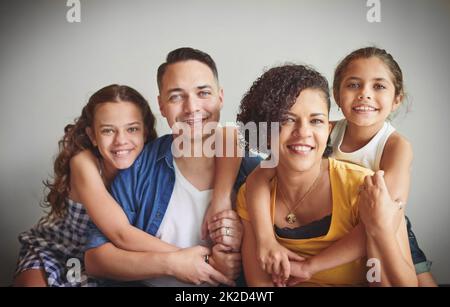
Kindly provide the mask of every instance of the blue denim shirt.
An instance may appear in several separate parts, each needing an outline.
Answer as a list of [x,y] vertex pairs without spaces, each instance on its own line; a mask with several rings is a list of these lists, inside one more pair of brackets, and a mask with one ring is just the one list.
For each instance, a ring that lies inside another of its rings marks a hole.
[[[138,228],[143,230],[152,235],[156,235],[164,216],[171,197],[175,182],[175,173],[173,165],[173,158],[171,148],[174,137],[170,134],[161,137],[146,145],[141,153],[130,168],[120,171],[113,182],[111,188],[111,193],[115,199],[122,207],[131,224]],[[247,154],[242,160],[241,165],[234,188],[237,191],[240,186],[245,180],[248,174],[261,162],[260,156],[252,157]],[[86,249],[94,248],[106,243],[110,242],[93,223],[90,231]]]

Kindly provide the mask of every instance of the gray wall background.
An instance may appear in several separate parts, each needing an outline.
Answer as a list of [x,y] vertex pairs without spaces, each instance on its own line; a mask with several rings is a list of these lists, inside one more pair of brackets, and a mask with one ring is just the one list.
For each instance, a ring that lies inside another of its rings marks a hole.
[[[79,115],[89,96],[102,86],[113,83],[129,84],[139,90],[149,99],[152,110],[158,115],[158,134],[168,133],[167,123],[161,118],[157,104],[156,69],[171,49],[190,45],[210,53],[218,64],[220,79],[225,91],[225,103],[221,121],[234,121],[241,96],[264,69],[287,61],[311,64],[332,81],[333,71],[339,60],[354,49],[371,44],[385,48],[392,53],[402,67],[411,106],[397,117],[393,125],[413,143],[415,156],[409,205],[407,210],[422,249],[434,263],[433,272],[439,283],[450,283],[449,250],[449,187],[450,171],[449,132],[450,40],[450,1],[381,0],[381,23],[368,23],[366,0],[278,1],[268,0],[228,1],[155,1],[81,0],[81,23],[67,23],[66,18],[66,0],[9,1],[0,3],[0,137],[2,148],[0,154],[0,285],[10,285],[18,251],[17,234],[32,226],[43,213],[38,203],[43,199],[43,180],[52,174],[52,164],[64,126]],[[332,118],[342,117],[333,105]]]

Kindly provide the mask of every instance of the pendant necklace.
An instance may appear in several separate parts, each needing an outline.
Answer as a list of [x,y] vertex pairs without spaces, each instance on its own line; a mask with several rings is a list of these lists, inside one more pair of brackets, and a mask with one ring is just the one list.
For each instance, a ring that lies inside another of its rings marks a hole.
[[286,222],[289,224],[294,224],[297,220],[295,213],[296,208],[297,208],[310,193],[314,188],[317,182],[318,182],[318,178],[320,177],[321,171],[322,161],[320,164],[319,172],[313,183],[311,185],[305,194],[296,202],[294,203],[296,204],[292,209],[288,206],[287,202],[287,198],[285,197],[284,193],[278,184],[278,190],[279,190],[283,200],[282,201],[285,205],[288,210],[288,214],[285,217]]

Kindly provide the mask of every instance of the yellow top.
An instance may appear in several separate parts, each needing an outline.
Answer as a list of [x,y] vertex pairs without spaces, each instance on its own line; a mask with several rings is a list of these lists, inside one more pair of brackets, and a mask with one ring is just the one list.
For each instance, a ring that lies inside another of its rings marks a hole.
[[[352,230],[359,223],[359,215],[357,205],[359,187],[363,182],[365,176],[374,174],[372,171],[351,163],[344,162],[329,158],[329,173],[331,186],[332,200],[332,216],[330,228],[326,235],[319,237],[307,239],[292,239],[282,238],[276,235],[276,237],[280,244],[306,258],[316,255],[328,247],[333,243],[339,240]],[[325,286],[330,285],[344,286],[353,285],[365,285],[367,282],[365,277],[367,269],[365,265],[366,259],[361,259],[316,274],[305,284]],[[249,218],[245,196],[245,184],[239,191],[237,199],[237,212],[241,217],[249,222]],[[275,177],[271,183],[271,211],[272,223],[274,223],[274,218],[277,182]]]

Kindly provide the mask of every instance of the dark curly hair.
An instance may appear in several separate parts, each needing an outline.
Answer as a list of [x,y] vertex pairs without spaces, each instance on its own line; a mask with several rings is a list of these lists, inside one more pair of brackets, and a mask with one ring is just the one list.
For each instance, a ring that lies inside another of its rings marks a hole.
[[[304,65],[287,64],[287,65],[271,68],[255,81],[251,87],[246,93],[241,101],[239,112],[237,118],[242,134],[245,139],[244,145],[247,150],[254,150],[260,152],[264,151],[263,145],[261,139],[270,144],[270,124],[273,122],[283,122],[287,113],[295,103],[297,98],[304,89],[317,89],[323,92],[327,105],[328,113],[330,110],[330,101],[329,86],[326,78],[312,68]],[[248,134],[242,130],[242,126],[251,122],[256,122],[258,139],[256,148],[251,148]],[[328,140],[327,148],[324,153],[324,156],[328,156],[331,152],[330,141]],[[267,123],[267,129],[261,130],[259,126],[260,123]]]

